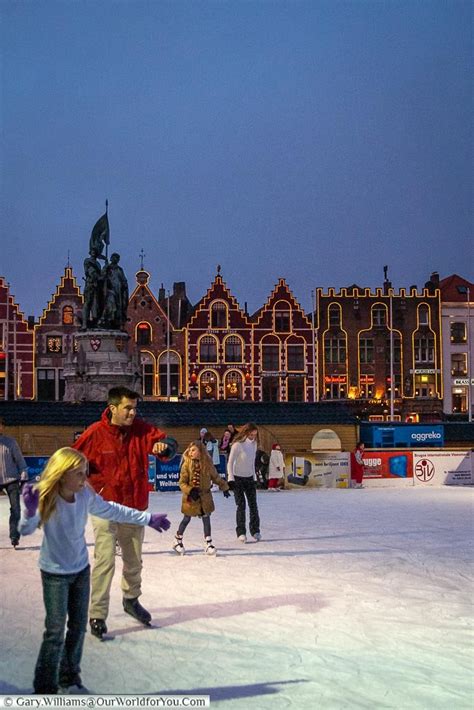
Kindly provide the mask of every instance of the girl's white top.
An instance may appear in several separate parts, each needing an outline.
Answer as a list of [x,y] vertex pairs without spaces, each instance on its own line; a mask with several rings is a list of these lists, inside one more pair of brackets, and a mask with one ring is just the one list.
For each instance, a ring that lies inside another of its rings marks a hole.
[[[67,502],[62,497],[58,496],[55,510],[49,520],[42,525],[44,533],[39,558],[39,566],[41,570],[54,574],[73,574],[82,571],[89,563],[89,559],[85,536],[85,529],[89,513],[98,517],[120,523],[126,523],[144,526],[149,524],[151,514],[145,511],[140,511],[112,502],[106,501],[91,488],[87,486],[76,494],[74,502]],[[38,513],[32,517],[27,517],[24,510],[19,526],[20,535],[27,535],[33,533],[41,522]]]
[[257,447],[257,442],[246,439],[232,444],[227,466],[228,478],[229,482],[235,480],[235,476],[241,477],[252,478],[256,481],[255,462]]

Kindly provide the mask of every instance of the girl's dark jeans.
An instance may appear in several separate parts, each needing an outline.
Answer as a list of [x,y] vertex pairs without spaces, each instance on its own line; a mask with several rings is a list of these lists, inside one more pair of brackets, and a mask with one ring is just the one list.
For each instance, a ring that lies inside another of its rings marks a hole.
[[[204,532],[204,537],[210,537],[211,533],[210,514],[206,514],[198,517],[202,517],[203,526]],[[191,519],[191,516],[184,515],[182,520],[177,531],[178,535],[183,535]]]
[[[80,673],[80,664],[87,624],[90,589],[90,569],[88,565],[83,571],[73,574],[52,574],[41,570],[43,590],[43,598],[46,611],[45,628],[43,639],[36,665],[34,680],[34,691],[38,694],[56,694],[59,686],[73,685]],[[67,622],[67,632],[65,637],[66,620]]]
[[253,535],[260,532],[260,522],[257,504],[256,485],[252,477],[240,477],[236,476],[233,489],[235,502],[237,507],[236,516],[236,532],[237,536],[246,535],[246,499],[248,503],[250,516],[249,525],[250,534]]

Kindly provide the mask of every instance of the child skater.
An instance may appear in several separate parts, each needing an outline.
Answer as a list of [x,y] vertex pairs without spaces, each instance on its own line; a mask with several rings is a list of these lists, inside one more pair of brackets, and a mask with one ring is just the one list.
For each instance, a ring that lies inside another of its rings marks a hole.
[[206,449],[206,444],[198,440],[190,444],[184,452],[180,473],[179,486],[183,493],[181,511],[184,515],[175,537],[173,548],[178,554],[182,555],[186,552],[183,543],[183,535],[192,517],[201,517],[203,523],[205,543],[204,550],[207,555],[216,555],[216,548],[212,543],[210,517],[215,508],[211,490],[212,483],[215,483],[223,492],[225,498],[230,497],[229,487],[226,481],[219,476]]
[[159,532],[170,528],[170,523],[165,514],[152,514],[103,500],[86,482],[88,463],[84,454],[72,448],[65,447],[56,451],[49,460],[37,485],[26,484],[23,491],[24,509],[19,527],[21,535],[32,534],[37,527],[42,526],[44,533],[39,558],[46,615],[44,636],[35,668],[34,689],[35,694],[64,694],[72,690],[88,692],[82,685],[80,674],[80,665],[87,622],[90,590],[90,569],[85,537],[85,530],[88,513],[115,522],[150,526]]
[[280,445],[277,443],[272,444],[272,450],[270,455],[268,481],[268,489],[271,490],[277,491],[281,490],[280,485],[280,481],[284,476],[284,460]]
[[257,505],[255,460],[258,443],[258,430],[255,424],[247,423],[239,431],[233,441],[230,451],[227,468],[229,485],[234,494],[236,506],[236,533],[239,541],[247,543],[246,530],[246,498],[248,503],[250,512],[249,529],[251,535],[256,542],[261,540],[259,513]]

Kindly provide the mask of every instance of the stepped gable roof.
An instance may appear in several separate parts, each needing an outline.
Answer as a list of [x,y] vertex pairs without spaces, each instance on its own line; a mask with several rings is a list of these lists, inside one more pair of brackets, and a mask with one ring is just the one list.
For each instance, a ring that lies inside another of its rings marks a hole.
[[[223,427],[230,421],[235,422],[237,426],[249,421],[262,425],[355,425],[357,420],[342,403],[325,402],[313,403],[207,402],[162,402],[142,401],[139,405],[139,414],[142,418],[172,431],[173,427],[202,426],[203,422],[208,426]],[[9,401],[0,403],[0,415],[5,418],[6,426],[74,426],[80,428],[85,427],[98,420],[106,405],[102,402],[69,403],[63,402]]]

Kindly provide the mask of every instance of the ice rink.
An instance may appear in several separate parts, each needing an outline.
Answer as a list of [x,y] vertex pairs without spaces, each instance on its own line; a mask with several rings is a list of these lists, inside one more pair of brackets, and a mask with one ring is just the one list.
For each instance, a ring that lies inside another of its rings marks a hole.
[[[95,694],[211,694],[211,709],[248,710],[375,708],[460,710],[473,707],[473,663],[472,612],[473,586],[473,489],[457,487],[396,489],[259,491],[262,542],[243,545],[235,539],[235,504],[215,492],[216,511],[210,519],[218,556],[210,559],[203,554],[201,521],[193,518],[185,535],[186,555],[180,558],[170,548],[180,516],[180,493],[152,493],[150,511],[169,513],[172,529],[161,535],[147,528],[144,548],[143,605],[151,611],[156,628],[145,629],[122,612],[118,556],[108,627],[113,639],[103,644],[87,635],[82,666],[83,683]],[[30,693],[33,670],[41,639],[44,615],[37,562],[41,531],[23,539],[15,552],[8,539],[8,498],[0,496],[1,641],[0,660],[0,693]],[[90,525],[87,536],[93,556],[93,538]]]

